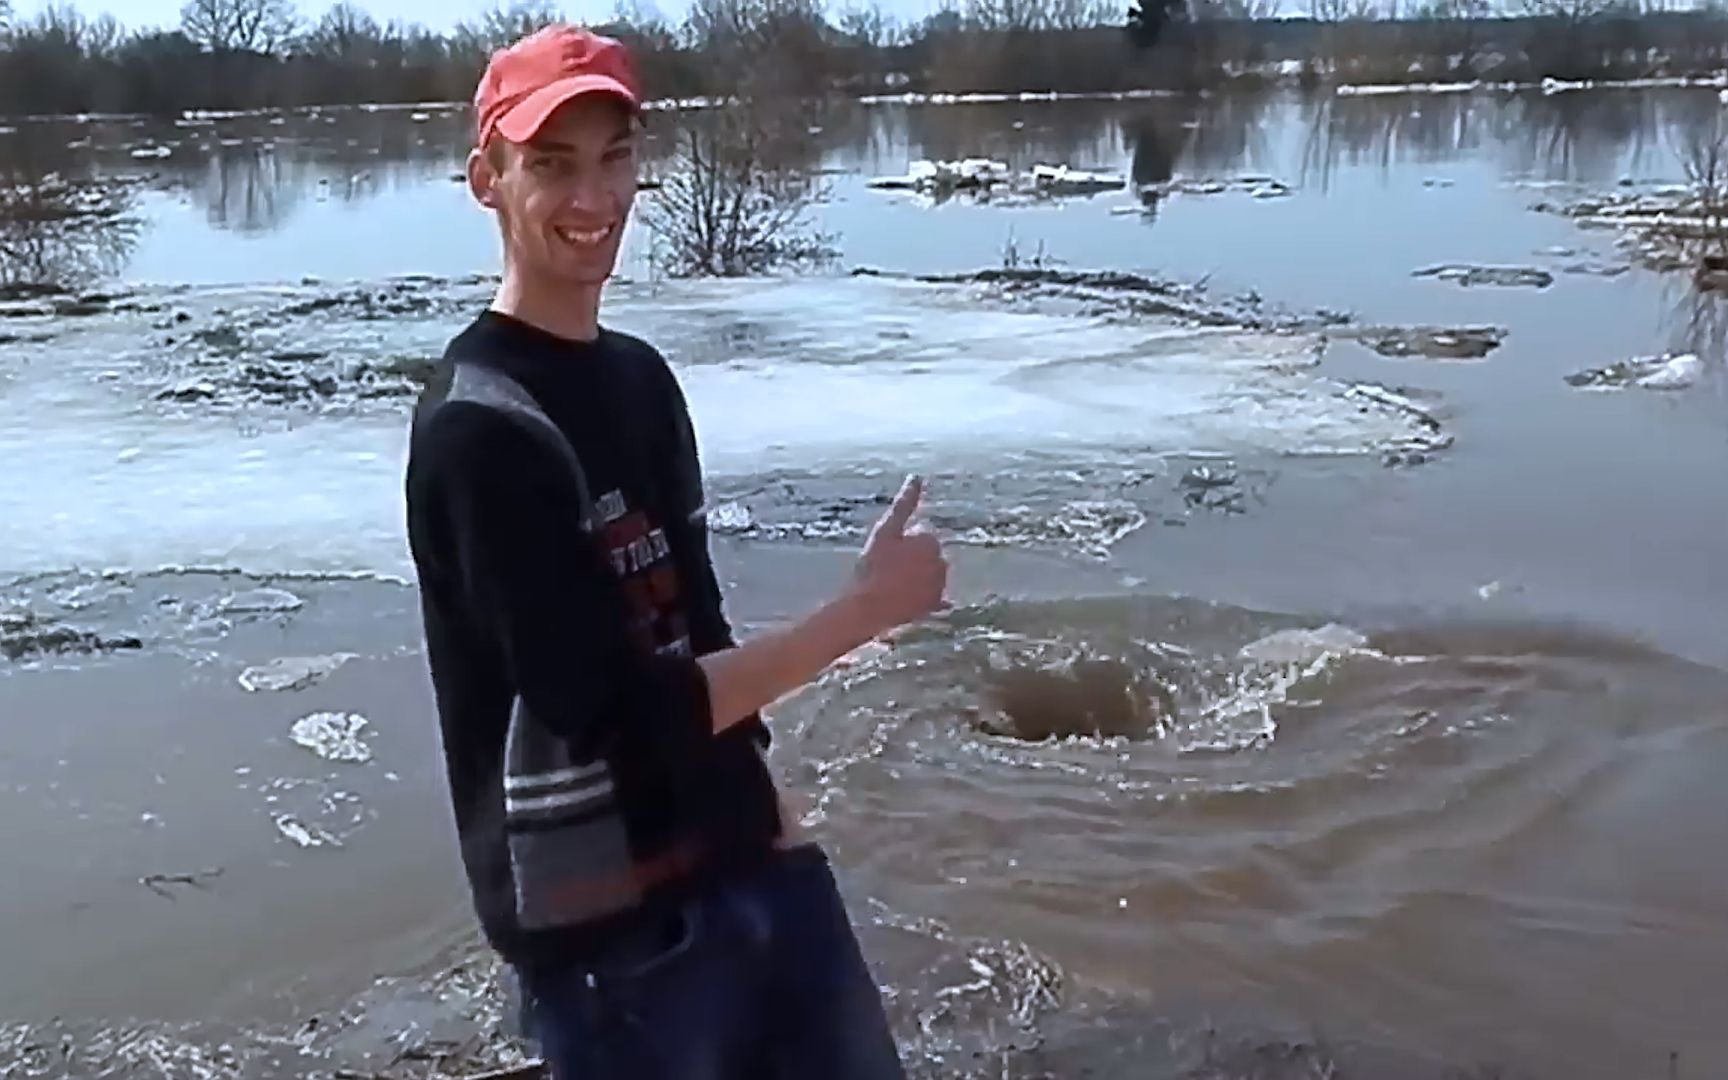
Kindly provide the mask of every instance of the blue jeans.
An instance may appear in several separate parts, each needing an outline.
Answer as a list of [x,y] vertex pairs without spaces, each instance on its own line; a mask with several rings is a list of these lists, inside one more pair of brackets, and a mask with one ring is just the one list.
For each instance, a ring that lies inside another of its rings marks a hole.
[[700,891],[675,914],[623,932],[598,956],[578,967],[521,973],[528,1021],[555,1080],[902,1080],[904,1075],[875,984],[864,961],[828,863],[818,848],[782,853],[766,867]]

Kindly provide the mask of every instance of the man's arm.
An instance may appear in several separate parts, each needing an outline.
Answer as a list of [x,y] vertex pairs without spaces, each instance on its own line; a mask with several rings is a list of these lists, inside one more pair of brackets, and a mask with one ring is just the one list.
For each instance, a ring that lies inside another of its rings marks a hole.
[[591,761],[622,741],[639,742],[656,755],[685,765],[702,752],[707,738],[745,720],[819,676],[830,664],[870,640],[937,610],[942,605],[948,567],[935,536],[908,526],[921,500],[922,482],[911,478],[873,530],[850,582],[840,595],[790,627],[696,659],[649,654],[626,633],[628,610],[615,577],[592,538],[582,531],[574,483],[557,460],[526,431],[486,410],[449,406],[435,467],[461,582],[477,622],[497,644],[513,683],[531,713],[575,744],[577,758]]
[[849,588],[796,623],[736,646],[723,612],[723,598],[713,569],[703,508],[705,493],[695,435],[684,395],[669,367],[657,355],[670,397],[671,429],[675,439],[668,482],[677,532],[686,551],[687,575],[693,594],[693,641],[707,675],[716,732],[757,717],[760,710],[819,677],[834,662],[876,637],[932,611],[942,603],[947,568],[935,537],[908,527],[922,496],[922,482],[910,478],[889,512],[874,530]]
[[909,526],[922,498],[922,481],[909,477],[890,509],[872,530],[849,586],[835,599],[823,605],[792,626],[763,635],[737,647],[702,657],[715,730],[724,730],[816,679],[829,665],[870,640],[939,610],[944,604],[948,568],[935,535]]

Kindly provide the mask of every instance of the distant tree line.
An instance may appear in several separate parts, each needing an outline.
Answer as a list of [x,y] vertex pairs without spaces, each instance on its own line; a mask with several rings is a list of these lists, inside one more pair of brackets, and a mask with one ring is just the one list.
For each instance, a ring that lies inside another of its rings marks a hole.
[[[677,25],[625,1],[600,28],[634,45],[648,90],[660,98],[731,94],[744,73],[762,88],[799,96],[903,90],[939,92],[1108,91],[1141,88],[1197,89],[1295,71],[1312,81],[1501,80],[1615,78],[1714,72],[1728,66],[1728,11],[1715,7],[1682,13],[1639,8],[1634,0],[1522,0],[1516,13],[1494,15],[1483,0],[1296,0],[1307,8],[1286,12],[1282,0],[997,0],[946,0],[936,13],[916,22],[896,22],[872,0],[843,0],[836,10],[817,0],[697,0]],[[288,0],[187,0],[177,29],[127,30],[111,16],[90,17],[59,1],[30,18],[14,18],[9,0],[0,0],[0,112],[14,115],[90,112],[178,113],[184,110],[467,99],[490,50],[563,14],[543,0],[498,7],[443,34],[400,21],[381,23],[349,0],[310,15]],[[739,64],[742,54],[774,60]]]

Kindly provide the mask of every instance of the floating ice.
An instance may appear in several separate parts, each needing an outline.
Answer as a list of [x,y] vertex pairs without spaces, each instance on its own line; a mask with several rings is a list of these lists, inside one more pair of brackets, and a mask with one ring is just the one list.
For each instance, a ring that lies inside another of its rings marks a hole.
[[[1170,455],[1210,452],[1229,455],[1353,454],[1371,458],[1433,430],[1431,424],[1384,402],[1358,400],[1312,368],[1321,337],[1295,326],[1258,327],[1254,310],[1176,288],[1110,288],[1105,274],[1044,283],[1001,275],[990,281],[931,283],[862,276],[618,285],[610,300],[611,324],[655,343],[677,366],[697,421],[704,464],[730,490],[788,466],[825,476],[883,466],[1026,478],[1001,493],[975,487],[980,521],[1025,502],[1044,515],[1061,511],[1076,495],[1044,481],[1078,462],[1108,462],[1127,470]],[[26,347],[0,402],[0,452],[34,464],[0,491],[0,574],[51,571],[71,565],[147,569],[173,564],[235,568],[266,575],[285,570],[410,572],[400,508],[409,398],[392,391],[366,408],[327,413],[235,389],[226,373],[286,352],[315,352],[370,371],[435,354],[496,285],[480,278],[366,286],[225,286],[146,294],[190,315],[184,335],[242,326],[234,346],[260,355],[225,359],[207,339],[184,355],[139,350],[152,336],[136,313],[110,312],[85,319],[53,344],[53,362],[36,363]],[[241,594],[215,613],[229,617],[280,615],[298,606],[278,594]],[[852,522],[785,523],[789,535],[851,536]],[[182,378],[208,400],[165,405],[150,399]],[[721,509],[716,528],[746,528],[743,518]],[[749,502],[760,535],[768,508]],[[123,373],[112,383],[94,381],[106,369]]]
[[1566,377],[1566,383],[1577,388],[1602,390],[1632,388],[1659,390],[1683,390],[1694,386],[1702,372],[1703,364],[1697,355],[1688,353],[1634,359],[1595,369],[1586,370]]
[[748,507],[738,502],[726,502],[714,508],[708,515],[708,525],[711,530],[718,533],[735,533],[749,531],[755,524],[754,516]]
[[1480,286],[1548,288],[1555,279],[1547,270],[1525,267],[1482,266],[1466,264],[1443,264],[1416,270],[1411,275],[1415,277],[1431,277],[1445,281],[1450,281],[1465,287]]
[[285,837],[302,847],[340,846],[340,839],[322,829],[305,823],[291,815],[279,815],[273,819],[277,830]]
[[362,740],[363,729],[369,724],[366,718],[356,713],[317,712],[298,719],[290,728],[290,738],[297,744],[328,760],[358,763],[371,761],[371,750]]
[[284,657],[259,665],[247,667],[239,676],[240,685],[249,692],[295,690],[303,689],[321,680],[342,666],[354,655],[344,653],[305,657]]
[[1393,357],[1419,356],[1432,359],[1471,360],[1484,358],[1500,346],[1508,335],[1506,328],[1493,326],[1439,327],[1427,326],[1406,326],[1402,327],[1368,327],[1357,330],[1340,332],[1340,336],[1354,336],[1365,345],[1384,356]]
[[1118,175],[1073,169],[1066,165],[1037,165],[1032,168],[1031,176],[1035,189],[1043,193],[1061,195],[1082,195],[1123,189],[1126,185],[1124,178]]
[[217,613],[226,615],[249,614],[282,614],[299,610],[305,604],[301,598],[286,590],[271,588],[259,588],[229,595],[219,600],[216,606]]
[[1335,623],[1311,629],[1294,628],[1277,631],[1244,646],[1239,651],[1240,658],[1257,663],[1271,665],[1310,664],[1330,654],[1354,652],[1367,644],[1367,638],[1357,630]]

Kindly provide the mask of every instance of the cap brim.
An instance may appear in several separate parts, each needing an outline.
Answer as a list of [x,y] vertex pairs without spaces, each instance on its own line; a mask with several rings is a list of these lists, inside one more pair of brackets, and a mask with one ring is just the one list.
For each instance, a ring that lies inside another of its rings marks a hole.
[[598,94],[615,97],[632,110],[639,108],[638,98],[625,84],[610,76],[588,73],[572,76],[550,84],[536,91],[498,118],[492,130],[514,143],[527,142],[536,135],[559,107],[579,97]]

